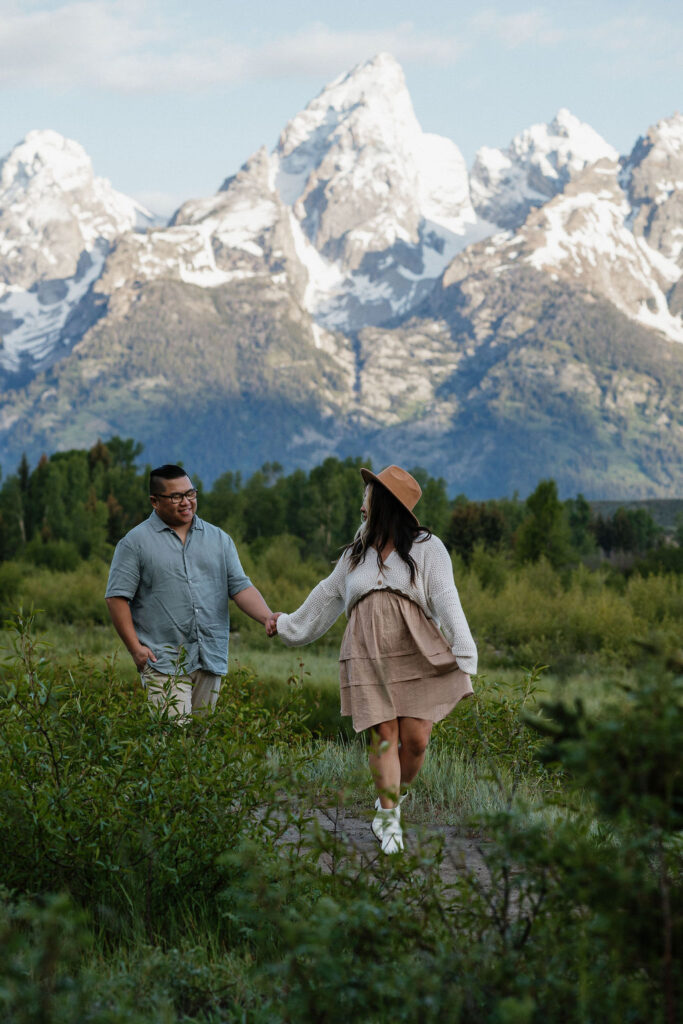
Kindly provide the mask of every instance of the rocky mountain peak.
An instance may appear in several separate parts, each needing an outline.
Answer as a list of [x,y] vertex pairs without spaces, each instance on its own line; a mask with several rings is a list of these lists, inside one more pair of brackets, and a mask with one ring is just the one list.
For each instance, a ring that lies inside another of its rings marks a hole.
[[0,192],[3,204],[15,200],[28,190],[41,191],[53,190],[68,191],[84,187],[93,181],[92,164],[86,152],[80,144],[51,130],[33,130],[0,163]]
[[521,225],[532,208],[540,206],[562,190],[570,178],[600,159],[618,160],[618,153],[596,131],[573,115],[567,108],[561,108],[550,122],[533,125],[515,136],[505,150],[483,147],[478,151],[472,170],[470,180],[472,199],[477,213],[502,227],[515,229]]
[[53,131],[32,131],[0,163],[0,368],[13,373],[29,373],[59,357],[72,339],[70,323],[89,323],[95,314],[81,306],[101,272],[112,241],[152,218],[132,199],[116,191],[107,180],[94,176],[91,160],[81,145]]
[[91,160],[81,145],[55,131],[31,131],[0,163],[0,236],[3,240],[4,271],[3,276],[6,283],[29,287],[43,277],[67,277],[75,273],[81,252],[96,249],[139,224],[151,221],[151,216],[132,199],[115,190],[107,180],[94,175]]
[[276,150],[288,173],[301,173],[314,167],[318,158],[334,142],[348,140],[348,133],[353,132],[353,142],[357,145],[368,142],[378,145],[401,145],[406,138],[413,139],[420,131],[400,65],[389,54],[380,54],[334,80],[298,114],[288,123],[282,133]]
[[347,257],[353,264],[353,244],[347,234],[385,210],[399,213],[377,241],[381,247],[394,241],[398,234],[415,242],[419,217],[414,197],[416,192],[416,169],[410,156],[421,133],[400,67],[390,56],[382,54],[333,81],[301,112],[290,121],[282,133],[274,154],[277,188],[284,202],[292,207],[306,234],[318,250],[333,258],[339,258],[341,237],[346,235]]
[[421,132],[400,65],[389,54],[381,54],[333,81],[286,126],[272,155],[272,180],[283,202],[290,208],[301,236],[300,249],[310,274],[309,307],[325,324],[379,322],[419,301],[428,281],[433,283],[452,255],[468,241],[477,221],[470,200],[466,165],[456,145],[449,140]]
[[[628,196],[632,209],[630,223],[635,234],[644,238],[650,246],[678,268],[683,267],[683,241],[679,227],[683,218],[683,115],[676,113],[670,118],[661,120],[649,129],[646,135],[639,138],[623,164],[620,181]],[[672,280],[676,278],[676,272],[672,267],[669,272]]]

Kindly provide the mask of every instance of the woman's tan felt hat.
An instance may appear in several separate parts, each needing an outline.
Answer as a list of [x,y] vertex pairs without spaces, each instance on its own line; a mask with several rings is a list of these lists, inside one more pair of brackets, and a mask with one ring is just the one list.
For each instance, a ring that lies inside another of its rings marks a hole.
[[419,521],[412,511],[421,496],[422,492],[418,482],[406,471],[395,465],[390,465],[376,475],[366,468],[361,468],[360,472],[365,483],[377,482],[384,486],[406,509],[419,526]]

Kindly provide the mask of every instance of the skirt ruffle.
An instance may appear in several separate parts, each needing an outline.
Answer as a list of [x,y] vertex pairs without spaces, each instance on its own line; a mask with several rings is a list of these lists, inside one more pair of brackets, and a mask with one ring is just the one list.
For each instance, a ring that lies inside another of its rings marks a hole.
[[351,612],[340,650],[340,679],[341,713],[352,717],[354,731],[360,732],[382,722],[401,717],[414,717],[436,722],[444,718],[459,701],[473,693],[469,675],[461,670],[445,639],[432,620],[428,619],[420,607],[404,595],[388,590],[373,590],[354,606]]

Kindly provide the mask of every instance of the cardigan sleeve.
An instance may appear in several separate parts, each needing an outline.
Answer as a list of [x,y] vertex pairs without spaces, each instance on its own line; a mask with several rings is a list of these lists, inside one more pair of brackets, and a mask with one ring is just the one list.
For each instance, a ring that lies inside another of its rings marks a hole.
[[463,610],[454,580],[451,560],[446,548],[438,538],[432,537],[429,542],[429,550],[425,558],[425,592],[429,610],[439,625],[461,670],[469,674],[475,674],[477,670],[477,649]]
[[312,642],[322,636],[334,623],[345,608],[345,595],[346,559],[344,555],[339,560],[332,573],[315,587],[300,607],[293,613],[280,615],[277,621],[277,634],[287,646],[301,646]]

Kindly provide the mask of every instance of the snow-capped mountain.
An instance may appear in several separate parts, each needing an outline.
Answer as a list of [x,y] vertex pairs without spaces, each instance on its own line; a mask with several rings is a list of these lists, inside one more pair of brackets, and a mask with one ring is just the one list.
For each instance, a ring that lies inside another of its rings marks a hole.
[[645,138],[638,140],[630,156],[620,161],[611,155],[579,166],[578,158],[569,172],[563,187],[536,209],[531,209],[518,229],[493,237],[485,246],[473,247],[466,262],[471,269],[475,264],[490,274],[523,263],[605,298],[632,319],[676,341],[683,341],[682,296],[683,244],[683,118],[677,115],[654,126]]
[[336,80],[287,125],[271,158],[272,181],[282,200],[291,210],[300,256],[310,274],[306,298],[308,309],[326,326],[349,330],[405,313],[427,294],[448,262],[461,248],[490,232],[493,226],[479,222],[471,204],[466,164],[456,145],[446,138],[423,133],[416,118],[400,66],[391,56],[384,54]]
[[151,216],[130,198],[114,190],[108,181],[94,176],[92,164],[83,147],[53,131],[33,131],[0,162],[0,336],[3,341],[0,364],[13,371],[29,356],[35,365],[43,365],[61,345],[66,324],[101,273],[113,239],[151,221]]
[[505,150],[483,147],[477,152],[470,179],[472,200],[477,213],[503,228],[514,229],[522,225],[531,209],[541,206],[564,189],[571,177],[601,159],[616,161],[619,155],[598,133],[563,108],[549,124],[536,124],[516,135]]
[[[456,144],[420,130],[399,64],[384,53],[336,79],[286,125],[272,151],[261,148],[211,196],[185,202],[167,226],[158,227],[140,207],[95,175],[84,149],[52,132],[33,132],[0,163],[0,366],[7,386],[0,398],[0,454],[13,459],[26,450],[84,443],[80,434],[144,433],[147,456],[168,462],[169,421],[178,402],[192,404],[178,458],[193,458],[207,478],[225,468],[221,423],[236,467],[248,471],[268,459],[305,465],[333,452],[400,453],[444,475],[454,487],[468,473],[482,494],[522,485],[510,474],[526,459],[525,480],[565,468],[565,487],[598,480],[614,458],[622,480],[646,493],[669,493],[683,467],[683,347],[670,343],[683,340],[683,118],[678,114],[653,126],[625,158],[567,110],[518,134],[505,150],[480,149],[470,175]],[[595,461],[589,475],[577,453],[583,445]],[[630,449],[620,436],[628,422]]]
[[644,238],[652,248],[679,267],[683,267],[683,115],[677,114],[672,117],[658,122],[645,136],[639,139],[624,164],[620,182],[627,195],[631,208],[629,223],[636,236]]
[[[130,272],[148,278],[176,273],[181,280],[211,287],[234,279],[236,275],[286,272],[298,289],[301,303],[314,318],[317,336],[326,329],[348,331],[404,314],[426,296],[452,257],[470,243],[489,234],[496,228],[475,215],[470,199],[466,165],[456,145],[447,139],[421,132],[399,64],[384,53],[332,83],[285,127],[273,152],[258,151],[214,197],[184,203],[168,229],[136,240],[141,256]],[[169,246],[178,253],[175,268],[169,268]]]

